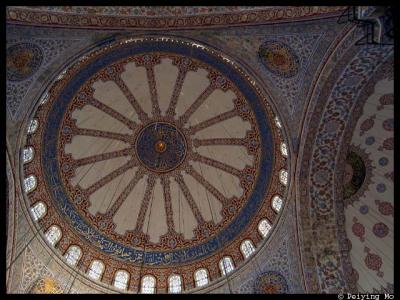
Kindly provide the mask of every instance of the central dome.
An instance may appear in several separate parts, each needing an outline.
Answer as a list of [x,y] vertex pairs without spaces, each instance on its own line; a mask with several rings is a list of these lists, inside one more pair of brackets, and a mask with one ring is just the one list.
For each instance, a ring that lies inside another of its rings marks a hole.
[[[252,79],[235,63],[219,52],[188,40],[155,36],[109,42],[81,58],[61,73],[53,84],[48,100],[41,105],[36,117],[40,126],[32,141],[41,154],[30,165],[41,173],[37,191],[29,196],[33,204],[41,200],[49,210],[44,219],[47,224],[55,224],[63,231],[59,247],[65,252],[70,244],[80,246],[85,254],[85,261],[99,259],[115,270],[124,269],[131,274],[147,272],[156,276],[166,276],[172,272],[191,277],[195,269],[218,265],[220,260],[228,254],[233,266],[242,262],[242,257],[261,242],[276,222],[283,200],[288,173],[285,169],[287,154],[281,155],[281,125],[265,97]],[[211,278],[219,277],[217,269],[209,267]]]

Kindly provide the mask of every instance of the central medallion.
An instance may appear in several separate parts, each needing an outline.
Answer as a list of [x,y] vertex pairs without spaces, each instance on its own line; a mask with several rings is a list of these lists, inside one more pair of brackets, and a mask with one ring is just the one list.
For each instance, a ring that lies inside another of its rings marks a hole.
[[149,124],[140,131],[136,140],[136,151],[139,161],[147,168],[154,172],[163,173],[171,171],[178,167],[184,160],[186,153],[186,141],[182,133],[178,129],[177,127],[169,123],[163,122],[155,122],[150,124]]

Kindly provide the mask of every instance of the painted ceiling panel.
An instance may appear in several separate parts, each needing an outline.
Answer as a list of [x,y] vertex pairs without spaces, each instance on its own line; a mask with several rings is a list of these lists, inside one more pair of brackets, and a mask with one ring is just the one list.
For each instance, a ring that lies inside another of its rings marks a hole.
[[129,146],[127,143],[111,140],[107,138],[86,136],[79,135],[73,137],[71,143],[66,145],[66,153],[70,153],[74,159],[78,159],[85,158],[92,155],[101,154],[105,152],[117,151],[120,150],[125,149]]
[[186,239],[190,239],[194,237],[194,230],[197,225],[197,223],[192,211],[187,201],[177,183],[173,180],[171,180],[171,201],[173,213],[174,228],[178,233],[182,233]]
[[[248,154],[246,148],[242,146],[237,146],[216,145],[212,146],[203,146],[197,148],[197,153],[210,158],[214,158],[220,161],[237,168],[238,169],[244,169],[248,165],[252,165],[253,160],[252,156]],[[232,154],[228,156],[223,153],[227,153],[228,150]]]
[[137,170],[129,170],[114,179],[109,183],[105,185],[101,188],[94,192],[89,199],[90,203],[89,209],[88,209],[91,214],[95,216],[97,212],[102,214],[106,213],[108,209],[112,206],[119,196],[121,191],[126,188],[132,176],[130,173],[133,173]]
[[142,108],[146,113],[151,115],[151,107],[149,86],[148,83],[146,69],[142,67],[135,66],[135,63],[129,63],[125,65],[125,71],[121,75],[122,80],[123,80]]
[[144,220],[143,232],[145,232],[150,236],[150,241],[154,243],[158,243],[162,235],[166,234],[168,230],[166,216],[165,207],[164,203],[165,201],[163,193],[163,188],[159,180],[157,180],[154,189],[149,208],[147,211],[146,216]]
[[208,127],[197,132],[194,137],[199,139],[218,138],[229,138],[233,137],[240,138],[245,138],[246,134],[251,128],[250,122],[244,121],[239,117],[235,116],[235,117],[228,119]]
[[203,163],[193,162],[192,164],[195,170],[203,176],[207,181],[211,182],[218,190],[221,193],[227,198],[235,196],[239,197],[239,196],[243,194],[243,190],[240,186],[240,183],[237,177],[233,176],[233,175],[213,167],[209,167]]
[[142,201],[145,193],[145,189],[147,185],[146,178],[142,178],[127,197],[122,204],[120,208],[115,214],[113,219],[116,226],[115,231],[120,234],[124,234],[128,230],[132,230],[135,228]]
[[[222,204],[212,195],[209,195],[204,187],[204,186],[198,184],[198,183],[193,177],[189,175],[184,175],[184,179],[189,188],[191,192],[195,202],[199,208],[200,211],[205,221],[211,221],[216,223],[221,221],[222,218],[221,213]],[[207,178],[210,179],[212,178]]]
[[[80,110],[75,110],[72,115],[72,119],[73,118],[77,120],[76,124],[78,128],[99,130],[104,131],[110,131],[116,133],[128,134],[131,133],[131,130],[118,120],[110,116],[110,115],[91,105],[86,105]],[[101,122],[97,121],[101,119]]]
[[137,114],[134,109],[130,107],[127,99],[124,95],[122,91],[120,90],[115,82],[111,81],[101,82],[103,81],[96,81],[93,85],[94,90],[95,88],[94,97],[126,117],[136,122],[140,121],[139,120]]
[[191,71],[187,72],[181,91],[179,95],[177,104],[176,109],[176,115],[181,116],[189,107],[200,95],[207,87],[211,83],[207,77],[208,73],[205,69],[200,69],[195,72]]
[[75,185],[79,184],[81,187],[86,188],[95,183],[98,179],[103,177],[120,167],[127,163],[129,159],[128,157],[120,157],[102,161],[101,161],[86,165],[77,169],[76,176],[71,179],[71,184]]
[[160,64],[154,67],[156,86],[158,94],[158,98],[159,104],[161,111],[164,115],[168,108],[174,90],[175,84],[178,74],[178,68],[172,64],[172,60],[168,59],[162,59]]
[[193,126],[212,118],[222,114],[233,109],[234,107],[233,99],[235,99],[235,95],[230,89],[226,92],[220,90],[216,90],[205,100],[202,106],[198,108],[194,114],[189,118],[188,122],[188,126]]

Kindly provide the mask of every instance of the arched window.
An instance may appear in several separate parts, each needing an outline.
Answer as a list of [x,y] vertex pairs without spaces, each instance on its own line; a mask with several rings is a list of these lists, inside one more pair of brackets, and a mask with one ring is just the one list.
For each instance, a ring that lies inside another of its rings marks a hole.
[[281,210],[283,203],[283,201],[281,197],[277,195],[275,195],[272,200],[272,206],[275,211],[278,212]]
[[171,276],[170,276],[168,281],[169,287],[169,292],[172,293],[181,293],[182,289],[182,281],[181,276],[177,275],[173,275]]
[[59,227],[55,225],[52,225],[45,234],[47,241],[53,246],[55,246],[60,239],[61,239],[62,233]]
[[80,247],[73,245],[69,247],[64,257],[66,258],[66,260],[70,265],[75,266],[78,262],[81,256],[82,252],[80,248]]
[[219,262],[219,267],[222,274],[223,275],[225,275],[229,273],[234,270],[234,266],[231,257],[227,256],[225,257],[223,257]]
[[142,278],[142,280],[141,293],[146,294],[154,294],[155,292],[156,281],[154,277],[149,275],[147,275]]
[[66,69],[62,71],[57,78],[57,80],[59,80],[63,79],[66,73],[67,73],[67,69]]
[[37,119],[32,119],[29,123],[27,131],[28,134],[32,134],[37,130],[39,123]]
[[281,183],[286,186],[288,182],[288,174],[286,170],[282,169],[283,170],[280,170],[279,174],[279,178]]
[[194,275],[196,287],[200,287],[208,284],[209,282],[208,273],[206,269],[202,268],[202,269],[197,270]]
[[282,128],[282,125],[278,117],[276,116],[274,119],[274,121],[276,125],[278,128]]
[[281,143],[280,149],[283,156],[288,157],[288,152],[287,145],[285,143]]
[[101,277],[104,271],[104,265],[101,261],[97,260],[93,260],[91,264],[88,272],[88,276],[95,280],[99,280]]
[[31,212],[32,215],[35,221],[39,220],[40,219],[46,214],[47,210],[47,206],[41,201],[38,201],[34,206],[30,208]]
[[40,101],[40,105],[41,105],[45,104],[48,100],[49,99],[49,95],[46,91],[45,95],[44,93]]
[[128,272],[124,270],[120,270],[115,273],[114,284],[115,287],[121,289],[126,290],[128,286],[129,277],[130,277]]
[[268,234],[270,230],[272,227],[269,222],[265,219],[264,219],[259,222],[258,229],[261,235],[265,238]]
[[27,163],[31,161],[32,161],[32,160],[34,156],[34,151],[33,147],[29,146],[29,147],[23,149],[23,163]]
[[251,240],[244,240],[241,245],[240,248],[241,251],[244,257],[247,258],[255,251],[255,248]]
[[37,180],[36,182],[36,177],[33,175],[31,175],[26,178],[25,178],[23,183],[24,187],[24,191],[27,193],[31,192],[32,191],[36,188]]

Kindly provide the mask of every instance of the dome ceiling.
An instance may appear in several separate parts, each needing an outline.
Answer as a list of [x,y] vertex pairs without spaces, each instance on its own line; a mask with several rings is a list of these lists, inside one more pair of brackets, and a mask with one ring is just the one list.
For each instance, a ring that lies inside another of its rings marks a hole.
[[[277,222],[281,204],[272,203],[277,196],[280,201],[286,196],[287,174],[287,150],[281,125],[266,98],[256,84],[238,65],[222,54],[191,41],[160,37],[148,37],[111,42],[82,57],[59,75],[34,115],[39,124],[37,131],[28,136],[28,143],[37,151],[33,161],[25,166],[25,176],[34,175],[37,179],[37,187],[27,195],[32,206],[39,201],[45,202],[48,212],[39,222],[44,231],[52,225],[57,224],[63,233],[57,246],[63,254],[71,245],[79,245],[83,253],[81,270],[86,271],[91,261],[99,258],[106,266],[105,279],[119,269],[127,270],[132,275],[131,288],[140,285],[136,274],[150,274],[163,279],[174,273],[182,275],[187,287],[192,287],[193,273],[197,268],[206,267],[212,280],[219,277],[218,263],[222,257],[229,255],[237,267],[244,259],[239,246],[246,239],[251,239],[256,246],[264,240],[259,228],[260,221],[265,220],[272,226]],[[159,280],[156,286],[163,286],[167,283]]]

